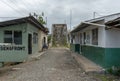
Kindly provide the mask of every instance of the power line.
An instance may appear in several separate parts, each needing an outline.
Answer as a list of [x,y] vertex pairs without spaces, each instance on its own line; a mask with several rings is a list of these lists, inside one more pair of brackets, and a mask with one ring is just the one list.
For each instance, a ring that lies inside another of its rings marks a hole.
[[21,15],[21,14],[24,15],[24,14],[18,11],[13,7],[9,4],[5,2],[2,0],[0,0],[0,1],[12,9]]
[[[31,7],[32,7],[34,11],[29,13],[37,13],[39,16],[41,12],[39,10],[39,1],[38,0],[34,0],[35,3],[37,3],[33,8],[33,6],[30,2],[26,2],[26,0],[22,0],[22,2],[25,6],[25,8],[27,4],[27,9]],[[29,6],[29,7],[28,8],[28,6]]]
[[28,9],[32,6],[34,6],[29,3],[26,3],[25,0],[22,0],[22,2],[28,10],[30,14],[31,9]]
[[[26,0],[22,0],[22,2],[25,6],[26,4],[28,8],[29,5],[29,9],[31,6],[33,9],[33,10],[37,10],[37,8],[36,6],[38,5],[33,6],[30,2],[26,2]],[[34,11],[33,11],[33,13],[37,13]],[[33,1],[36,2],[35,0]],[[30,10],[31,12],[31,9]],[[36,8],[35,8],[35,7],[36,7]]]
[[0,17],[1,18],[19,18],[24,16],[19,16],[21,17]]
[[[28,5],[32,5],[30,7],[32,6],[33,10],[34,9],[33,13],[38,13],[36,14],[41,15],[42,11],[43,12],[45,11],[40,10],[40,5],[39,7],[40,4],[39,0],[34,0],[34,3],[37,3],[33,6],[34,5],[29,2],[27,2]],[[25,2],[25,0],[22,1]]]
[[[34,7],[30,2],[26,2],[26,0],[22,0],[22,2],[26,7],[27,5],[27,9],[32,7],[34,11],[33,11],[28,13],[37,13],[38,15],[39,11],[38,10],[39,6],[36,4]],[[39,2],[33,1],[37,3]],[[31,9],[29,10],[31,11]],[[38,7],[37,8],[37,6],[38,6]]]
[[[26,15],[26,11],[30,12],[24,7],[22,8],[18,5],[20,4],[16,5],[18,4],[14,4],[16,3],[12,0],[9,0],[11,4],[12,5],[16,8],[20,9],[23,9],[22,12],[23,13]],[[9,3],[8,2],[8,4],[9,4]],[[25,11],[24,12],[24,10],[25,10]],[[20,12],[21,12],[21,11],[20,10]]]
[[[11,3],[15,5],[15,7],[22,8],[20,6],[15,4],[13,0],[10,0]],[[23,9],[29,12],[30,11],[26,8]],[[25,5],[25,7],[26,7],[26,6]],[[26,13],[26,12],[25,11],[25,13]]]

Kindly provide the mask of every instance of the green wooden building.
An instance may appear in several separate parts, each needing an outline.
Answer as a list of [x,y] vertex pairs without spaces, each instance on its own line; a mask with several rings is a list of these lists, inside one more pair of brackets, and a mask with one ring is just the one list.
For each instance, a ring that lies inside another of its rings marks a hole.
[[[94,62],[99,65],[105,68],[109,68],[113,66],[120,67],[120,32],[119,28],[120,26],[118,22],[120,21],[118,21],[113,23],[107,24],[106,23],[110,22],[110,21],[115,19],[119,17],[120,17],[120,13],[116,13],[118,14],[114,14],[98,18],[97,18],[90,20],[82,22],[77,27],[71,31],[71,40],[72,38],[71,45],[71,50],[80,54],[81,54]],[[115,25],[119,27],[117,27],[115,29]]]
[[46,28],[36,20],[33,16],[28,16],[30,17],[26,17],[12,20],[1,22],[0,23],[0,64],[2,67],[2,63],[7,62],[22,62],[27,59],[29,54],[33,54],[37,53],[42,50],[43,41],[47,42],[47,35],[48,31],[46,31]]

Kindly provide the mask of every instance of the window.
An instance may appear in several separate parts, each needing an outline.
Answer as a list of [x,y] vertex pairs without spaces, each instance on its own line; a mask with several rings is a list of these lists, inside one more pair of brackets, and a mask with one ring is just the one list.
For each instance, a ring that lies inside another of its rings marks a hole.
[[86,34],[86,44],[90,44],[90,33],[88,31]]
[[12,43],[12,31],[5,31],[4,34],[4,43]]
[[70,36],[71,40],[71,44],[73,44],[73,43],[75,36],[74,34],[71,34],[71,38]]
[[33,42],[34,44],[38,43],[38,34],[37,33],[33,33]]
[[83,41],[85,45],[86,43],[86,32],[83,33],[84,39]]
[[92,31],[92,44],[94,45],[98,45],[98,28],[94,29]]
[[22,44],[22,31],[4,31],[4,43],[11,43],[18,44]]
[[80,44],[82,44],[82,33],[80,33]]
[[20,31],[14,31],[14,43],[17,44],[22,44],[22,32]]

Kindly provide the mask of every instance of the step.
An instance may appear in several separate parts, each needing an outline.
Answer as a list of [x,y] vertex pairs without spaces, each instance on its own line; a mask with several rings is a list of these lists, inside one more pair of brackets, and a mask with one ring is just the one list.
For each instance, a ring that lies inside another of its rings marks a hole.
[[71,54],[76,60],[80,65],[82,69],[86,72],[103,72],[103,68],[93,62],[85,57],[83,55],[72,52],[71,53]]

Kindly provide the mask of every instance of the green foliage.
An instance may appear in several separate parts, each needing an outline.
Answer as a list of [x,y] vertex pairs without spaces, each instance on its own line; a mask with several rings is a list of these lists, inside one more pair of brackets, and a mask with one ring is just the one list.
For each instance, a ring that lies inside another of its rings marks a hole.
[[51,35],[48,35],[48,43],[52,42],[51,41]]
[[53,37],[52,42],[52,46],[55,47],[57,46],[55,42],[55,39]]
[[[60,44],[59,42],[60,47],[68,47],[67,41],[68,40],[64,39],[63,40]],[[52,40],[52,45],[53,47],[57,47],[57,42],[56,44],[54,37]]]
[[115,67],[114,65],[114,67],[107,69],[106,72],[113,75],[118,76],[120,76],[120,67]]
[[39,22],[44,25],[46,24],[46,23],[43,18],[44,17],[40,16],[38,18],[38,22]]
[[107,75],[96,74],[95,76],[101,80],[104,81],[113,81],[113,78],[112,77],[108,77]]
[[67,40],[66,36],[63,40],[63,45],[66,47],[68,47]]
[[100,77],[102,81],[110,81],[106,78],[108,77],[102,76]]

